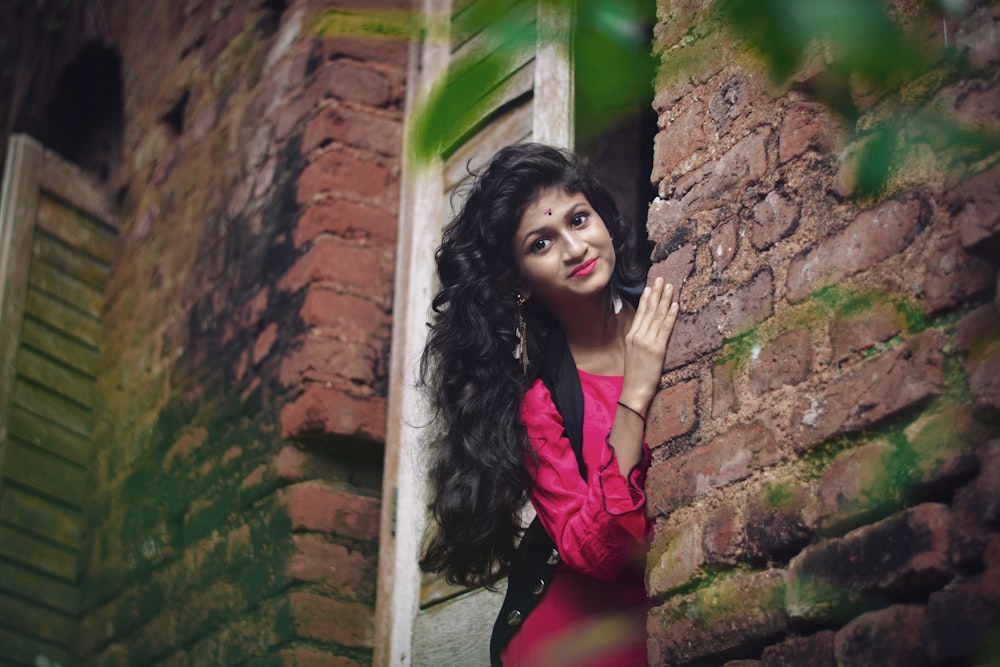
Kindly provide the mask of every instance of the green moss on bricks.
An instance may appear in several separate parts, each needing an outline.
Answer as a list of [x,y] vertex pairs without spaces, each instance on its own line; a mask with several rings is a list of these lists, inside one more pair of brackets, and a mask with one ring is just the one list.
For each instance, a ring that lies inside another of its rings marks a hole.
[[794,508],[797,497],[796,489],[789,481],[779,481],[770,483],[763,488],[761,496],[765,507],[772,510],[781,511],[786,511]]
[[685,619],[699,626],[705,627],[714,625],[732,618],[742,617],[749,607],[757,612],[768,611],[783,615],[785,595],[783,582],[780,575],[774,572],[755,572],[744,566],[721,573],[701,588],[687,595],[677,609]]
[[[856,287],[842,283],[822,287],[812,293],[807,299],[780,315],[738,334],[725,343],[714,359],[715,366],[734,362],[733,373],[743,370],[753,357],[754,352],[772,343],[779,335],[795,330],[812,330],[838,320],[855,319],[873,311],[876,306],[886,303],[890,304],[900,319],[904,332],[908,334],[917,333],[929,327],[929,323],[914,300],[903,295]],[[868,354],[876,354],[903,339],[897,337],[870,350]]]

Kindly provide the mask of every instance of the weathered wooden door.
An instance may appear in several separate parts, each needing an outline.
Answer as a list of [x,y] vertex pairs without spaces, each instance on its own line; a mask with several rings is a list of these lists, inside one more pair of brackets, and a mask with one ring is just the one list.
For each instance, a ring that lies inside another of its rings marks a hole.
[[[494,78],[496,85],[485,97],[474,131],[449,148],[445,161],[433,165],[407,163],[402,196],[395,295],[389,409],[383,490],[384,506],[381,525],[375,659],[377,666],[455,667],[488,666],[488,644],[492,624],[503,598],[500,592],[456,589],[438,578],[421,575],[417,565],[420,544],[427,526],[426,499],[426,468],[423,451],[426,416],[416,384],[415,371],[426,334],[434,272],[433,254],[443,226],[461,203],[462,186],[501,146],[531,140],[572,148],[572,77],[568,60],[569,16],[545,13],[546,4],[533,0],[424,0],[423,11],[430,25],[455,25],[458,14],[471,11],[477,3],[491,3],[509,25],[532,30],[543,24],[545,35],[564,34],[567,43],[539,42],[537,48],[509,57],[505,71]],[[408,85],[411,112],[414,98],[433,88],[454,61],[492,48],[482,27],[464,24],[464,30],[420,44]],[[545,90],[545,96],[535,96],[535,90]]]
[[68,665],[80,608],[79,567],[88,466],[91,459],[91,433],[102,314],[117,225],[110,197],[91,178],[26,136],[13,136],[8,144],[0,209],[0,665]]

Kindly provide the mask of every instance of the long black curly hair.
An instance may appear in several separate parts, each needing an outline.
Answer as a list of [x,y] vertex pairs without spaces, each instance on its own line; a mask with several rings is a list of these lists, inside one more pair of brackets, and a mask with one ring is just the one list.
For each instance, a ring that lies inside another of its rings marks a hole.
[[514,555],[516,539],[523,530],[519,514],[531,491],[531,477],[526,467],[528,443],[519,408],[523,395],[538,374],[544,339],[557,322],[537,298],[524,305],[530,363],[527,374],[511,353],[516,344],[517,311],[512,240],[525,210],[545,190],[556,186],[571,194],[582,193],[607,226],[615,248],[616,264],[610,290],[636,284],[645,278],[637,260],[635,231],[623,220],[609,191],[602,186],[586,161],[567,151],[531,142],[502,148],[473,182],[460,212],[445,229],[436,259],[440,287],[433,300],[433,318],[420,366],[421,381],[434,408],[434,429],[430,438],[431,507],[436,526],[426,545],[420,567],[428,571],[444,572],[449,582],[467,586],[489,585],[505,573]]

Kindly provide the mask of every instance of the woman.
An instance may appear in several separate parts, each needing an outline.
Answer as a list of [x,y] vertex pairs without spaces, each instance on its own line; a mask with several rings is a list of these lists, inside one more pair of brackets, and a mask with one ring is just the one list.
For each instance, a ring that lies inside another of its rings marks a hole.
[[[643,438],[646,412],[659,383],[666,346],[677,312],[672,287],[658,279],[643,290],[636,306],[629,297],[644,280],[635,258],[636,243],[609,195],[580,159],[566,152],[534,143],[502,148],[473,183],[462,209],[446,229],[436,256],[440,287],[432,303],[435,315],[422,361],[422,376],[436,410],[437,432],[431,460],[432,509],[437,526],[421,563],[426,570],[444,572],[450,582],[466,585],[488,585],[515,566],[515,543],[522,532],[521,509],[529,498],[557,551],[554,575],[536,585],[537,606],[529,613],[505,609],[496,625],[517,626],[512,639],[493,640],[504,665],[645,665],[645,597],[641,564],[648,527],[643,486],[650,457]],[[554,403],[553,380],[544,374],[546,362],[568,350],[573,384],[582,408],[582,444],[572,444],[573,420],[566,420]]]

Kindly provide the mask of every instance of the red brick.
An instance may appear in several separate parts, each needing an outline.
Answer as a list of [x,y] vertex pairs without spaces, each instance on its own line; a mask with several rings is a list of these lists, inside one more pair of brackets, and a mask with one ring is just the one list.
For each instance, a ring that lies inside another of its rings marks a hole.
[[976,175],[947,194],[947,201],[951,209],[951,214],[959,225],[962,246],[971,249],[994,249],[1000,240],[1000,168],[995,168],[990,171]]
[[976,454],[981,463],[979,473],[973,481],[955,491],[951,503],[952,518],[951,531],[951,557],[956,564],[968,568],[976,568],[981,564],[985,550],[991,538],[992,528],[1000,517],[1000,440],[994,440],[979,449]]
[[333,104],[322,108],[312,119],[308,121],[304,130],[301,150],[303,155],[307,155],[316,149],[331,143],[341,144],[372,151],[391,157],[396,157],[400,154],[402,137],[402,123],[399,118],[376,112],[371,109],[362,109]]
[[298,178],[296,194],[298,205],[308,204],[321,195],[348,198],[377,206],[381,205],[394,214],[397,204],[397,175],[398,169],[380,159],[357,157],[345,150],[330,150],[321,154],[305,168]]
[[992,302],[967,313],[955,326],[955,341],[957,349],[964,353],[969,353],[979,347],[988,345],[990,340],[1000,334],[1000,311]]
[[815,495],[811,485],[796,478],[777,479],[761,488],[758,495],[749,502],[745,511],[744,529],[747,555],[751,563],[762,565],[785,562],[811,541],[815,532]]
[[279,287],[283,291],[295,293],[310,285],[314,285],[367,297],[388,308],[392,291],[392,275],[394,268],[393,250],[342,242],[332,237],[322,237],[317,239],[280,280]]
[[957,234],[950,234],[942,239],[930,252],[922,275],[923,279],[921,286],[923,294],[921,304],[925,313],[931,314],[958,306],[973,296],[988,290],[993,284],[997,274],[997,265],[963,248]]
[[249,7],[245,6],[236,6],[216,26],[214,31],[207,40],[202,50],[203,62],[209,68],[231,41],[243,31]]
[[[369,388],[375,385],[379,379],[378,371],[383,354],[381,349],[364,344],[336,340],[315,330],[310,332],[282,359],[279,371],[279,381],[283,387],[293,387],[312,382],[323,383],[328,388],[350,391],[356,386]],[[386,342],[375,339],[373,343]]]
[[279,667],[364,667],[364,665],[352,659],[316,649],[297,647],[282,650],[279,654]]
[[651,181],[656,183],[668,177],[674,169],[693,156],[695,152],[705,147],[705,136],[703,125],[706,119],[704,102],[695,100],[680,116],[672,120],[667,120],[663,128],[655,136],[653,149],[654,155]]
[[752,278],[750,282],[714,299],[698,313],[679,317],[669,343],[664,364],[667,369],[677,368],[719,348],[725,339],[743,332],[770,315],[773,307],[773,277],[769,271],[761,271]]
[[398,103],[401,90],[396,81],[401,78],[397,73],[390,74],[365,64],[345,59],[331,61],[317,72],[313,81],[306,93],[307,98],[318,100],[330,97],[334,97],[376,107],[385,107]]
[[673,285],[675,289],[676,300],[679,300],[684,284],[691,274],[694,268],[694,253],[695,245],[687,244],[673,251],[662,261],[655,263],[648,273],[647,279],[650,283],[658,277],[663,278],[665,283]]
[[308,474],[309,457],[300,449],[294,446],[289,445],[282,448],[275,457],[272,464],[279,479],[289,482],[297,482],[305,480]]
[[829,630],[822,630],[811,635],[803,637],[791,637],[778,644],[764,648],[761,658],[762,667],[838,667],[834,655],[834,632]]
[[328,542],[315,535],[293,535],[294,550],[287,564],[287,572],[290,577],[303,582],[320,584],[323,591],[333,594],[340,598],[357,601],[365,601],[373,599],[376,574],[375,559],[360,552],[351,550],[342,545]]
[[646,486],[647,494],[654,508],[665,514],[695,499],[703,496],[713,488],[722,487],[745,478],[754,471],[777,462],[781,455],[771,432],[759,422],[737,426],[683,454],[653,466],[650,471]]
[[1000,601],[1000,534],[993,533],[987,541],[982,560],[983,564],[983,569],[980,579],[980,592],[996,607]]
[[691,594],[671,599],[664,604],[651,610],[647,623],[648,645],[648,660],[650,665],[716,664],[711,658],[729,653],[746,652],[758,649],[770,639],[784,635],[790,629],[783,607],[783,581],[781,572],[773,570],[727,579]]
[[909,667],[920,667],[930,664],[927,647],[928,632],[929,628],[926,608],[920,605],[896,605],[862,615],[837,632],[834,641],[834,650],[838,663],[845,665],[905,665]]
[[[326,59],[342,56],[370,62],[377,62],[384,65],[395,65],[401,72],[405,70],[408,54],[408,43],[404,40],[385,39],[368,37],[339,37],[324,39],[321,43],[323,55]],[[388,8],[392,3],[380,2],[377,6]],[[410,10],[410,6],[406,5],[398,8]],[[371,7],[373,3],[366,3],[365,7]]]
[[159,663],[157,663],[163,667],[190,667],[190,657],[186,651],[182,650],[178,650]]
[[982,441],[984,431],[974,414],[974,406],[964,403],[935,406],[925,411],[903,430],[904,441],[900,444],[899,461],[906,461],[905,468],[895,470],[897,482],[905,486],[904,491],[910,493],[934,493],[947,488],[953,488],[956,484],[974,474],[978,466],[972,448]]
[[246,598],[236,587],[225,581],[215,581],[203,589],[194,591],[193,595],[178,613],[177,624],[177,637],[180,644],[186,643],[210,633],[216,627],[246,606]]
[[152,664],[158,658],[170,653],[176,646],[180,645],[177,635],[177,617],[183,613],[168,608],[164,608],[146,624],[141,628],[132,641],[130,655],[131,664]]
[[835,319],[830,325],[830,337],[835,361],[842,361],[877,344],[888,340],[901,332],[905,324],[904,318],[894,304],[888,301],[877,301],[861,313]]
[[369,649],[373,647],[374,635],[372,612],[371,608],[362,604],[340,601],[324,596],[306,592],[294,592],[289,595],[289,608],[292,622],[296,630],[297,636],[303,639],[334,642],[350,647]]
[[1000,330],[993,332],[991,339],[984,344],[979,345],[965,358],[964,365],[968,378],[969,387],[977,407],[995,410],[1000,408]]
[[804,623],[842,623],[856,615],[884,605],[887,596],[913,597],[939,588],[953,577],[948,556],[949,515],[947,505],[924,503],[874,524],[857,529],[840,538],[830,539],[807,547],[789,562],[786,592],[787,611],[791,618]]
[[293,531],[298,530],[325,532],[363,541],[374,541],[378,538],[380,501],[376,498],[345,492],[318,480],[312,480],[288,486],[280,495],[280,503],[291,519]]
[[737,223],[733,220],[720,225],[712,231],[710,242],[710,247],[713,263],[712,270],[719,273],[726,268],[735,256],[738,248]]
[[930,595],[927,608],[929,625],[928,655],[935,663],[978,655],[988,640],[995,635],[996,624],[1000,621],[1000,609],[983,595],[982,584],[978,576],[954,581],[941,590]]
[[817,103],[794,102],[786,109],[779,134],[778,146],[779,162],[783,163],[800,156],[811,148],[824,152],[832,147],[839,133],[822,105]]
[[759,250],[764,250],[793,233],[798,224],[801,206],[778,192],[772,191],[766,196],[764,200],[755,205],[752,212],[753,222],[751,234],[751,241],[754,247]]
[[714,130],[719,134],[724,134],[732,125],[736,119],[748,117],[755,108],[759,108],[771,100],[764,96],[760,77],[750,76],[740,73],[731,73],[727,78],[716,85],[710,95],[708,105],[708,113],[715,125]]
[[253,545],[251,533],[251,529],[249,525],[244,525],[230,531],[227,536],[225,556],[227,565],[232,566],[252,557],[253,553]]
[[164,456],[162,468],[165,472],[174,470],[177,465],[183,466],[191,455],[205,444],[208,433],[204,427],[193,427],[189,430],[186,430],[171,447]]
[[707,518],[703,529],[702,544],[707,564],[714,566],[722,565],[735,566],[744,552],[744,533],[740,514],[734,506],[727,504],[723,504],[712,511]]
[[793,302],[802,300],[813,290],[827,284],[838,282],[848,277],[869,269],[906,248],[915,236],[919,219],[922,213],[922,204],[919,199],[911,198],[902,200],[891,200],[858,215],[848,227],[833,237],[822,242],[808,252],[795,257],[789,266],[787,278],[787,298]]
[[819,391],[803,391],[797,400],[792,413],[792,439],[794,447],[800,451],[811,448],[832,436],[855,431],[870,426],[878,421],[937,395],[943,383],[943,361],[940,351],[944,343],[940,332],[928,329],[904,343],[851,368]]
[[666,252],[673,252],[690,239],[689,230],[683,225],[684,219],[683,205],[677,200],[656,197],[649,205],[647,213],[647,233],[650,240],[658,244],[666,243],[670,245],[662,251],[658,250],[653,253],[653,261],[659,261]]
[[688,586],[704,573],[705,556],[702,545],[702,516],[692,511],[679,511],[670,514],[668,518],[657,521],[653,539],[647,557],[647,589],[650,597],[661,596]]
[[898,508],[902,501],[897,477],[892,468],[895,449],[887,440],[877,440],[858,448],[840,453],[824,473],[819,483],[819,527],[827,535],[840,534],[876,519],[883,518]]
[[119,643],[116,643],[109,646],[101,651],[96,659],[96,663],[102,667],[126,667],[131,664],[129,661],[130,657],[130,653],[126,647]]
[[360,398],[348,395],[344,392],[315,385],[309,385],[304,393],[283,407],[280,416],[282,438],[303,438],[334,435],[357,436],[370,440],[382,442],[385,436],[385,400],[380,397],[370,397]]
[[[994,79],[990,84],[983,84],[967,86],[962,92],[954,109],[955,118],[961,127],[988,132],[996,131],[996,119],[1000,117],[1000,88]],[[994,65],[997,61],[996,44],[992,42],[988,48]],[[996,13],[987,20],[986,30],[996,26]],[[979,17],[970,16],[971,21],[976,21]]]
[[660,390],[654,397],[649,409],[649,416],[646,433],[647,444],[651,447],[656,447],[668,440],[691,431],[697,425],[697,416],[696,401],[700,382],[693,380],[675,384]]
[[300,312],[300,316],[307,327],[320,327],[339,340],[358,343],[369,341],[373,335],[383,339],[389,338],[391,318],[386,311],[368,299],[352,295],[342,294],[331,290],[313,289],[308,291]]
[[751,184],[760,180],[767,172],[768,162],[766,146],[771,134],[770,128],[759,128],[732,147],[717,161],[706,165],[692,176],[691,187],[681,198],[687,215],[701,211],[714,209],[734,200]]
[[993,524],[1000,521],[1000,439],[994,439],[978,450],[977,454],[980,464],[980,472],[973,485],[977,493],[984,502],[982,509],[982,519]]
[[756,347],[752,352],[748,378],[748,388],[751,396],[759,398],[764,394],[785,385],[795,385],[807,378],[813,369],[814,355],[808,332],[804,330],[793,330],[781,334],[761,350]]
[[254,344],[252,352],[252,360],[255,365],[261,362],[270,352],[278,338],[278,327],[277,323],[272,322],[259,334]]
[[321,199],[308,205],[296,224],[294,235],[294,246],[300,248],[323,234],[331,234],[348,239],[367,239],[380,246],[394,247],[397,230],[397,219],[395,215],[381,208],[343,199]]
[[730,359],[722,363],[713,364],[712,415],[713,419],[720,417],[739,407],[738,396],[735,390],[735,377],[737,365],[737,359]]

